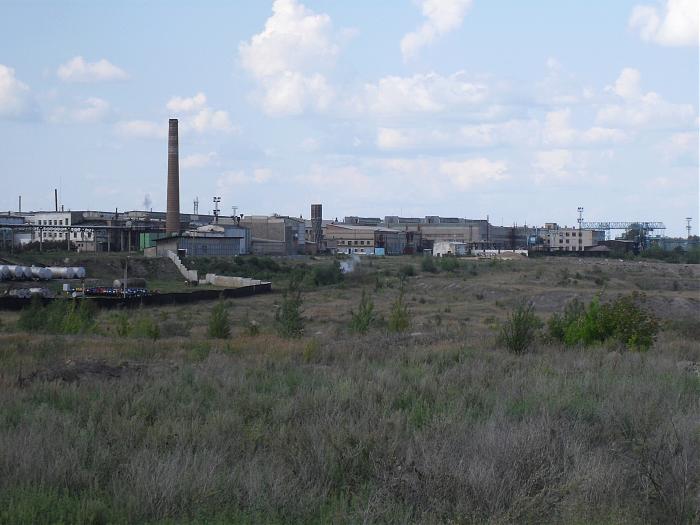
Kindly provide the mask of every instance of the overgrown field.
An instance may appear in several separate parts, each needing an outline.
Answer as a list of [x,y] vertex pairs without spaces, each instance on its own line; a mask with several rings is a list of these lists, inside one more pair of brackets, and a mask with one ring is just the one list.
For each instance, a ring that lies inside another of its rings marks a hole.
[[[551,259],[490,262],[466,260],[429,266],[416,257],[365,260],[351,275],[317,282],[314,266],[331,275],[330,261],[316,261],[301,273],[279,269],[282,288],[275,294],[219,303],[117,312],[53,308],[0,315],[0,523],[375,523],[698,523],[700,504],[700,288],[697,267],[659,263]],[[523,317],[530,344],[515,351],[502,341],[504,326]],[[650,336],[649,347],[636,342]],[[634,323],[647,327],[638,335]]]

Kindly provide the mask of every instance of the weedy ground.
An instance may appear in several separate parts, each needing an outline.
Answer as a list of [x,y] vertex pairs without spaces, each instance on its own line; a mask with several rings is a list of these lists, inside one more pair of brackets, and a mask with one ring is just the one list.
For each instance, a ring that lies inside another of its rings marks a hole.
[[[275,312],[283,299],[281,292],[226,302],[232,335],[224,339],[208,337],[208,325],[215,302],[174,307],[99,312],[91,334],[63,335],[19,330],[17,313],[2,312],[0,328],[0,523],[571,523],[698,523],[700,505],[700,269],[693,265],[566,259],[490,261],[464,260],[455,271],[422,272],[420,257],[369,259],[337,285],[302,287],[304,334],[296,339],[281,338],[275,328]],[[497,330],[517,301],[530,300],[543,321],[575,297],[587,301],[600,294],[603,300],[634,291],[644,292],[647,307],[658,315],[662,328],[650,350],[635,353],[613,345],[567,348],[540,339],[526,354],[514,355],[497,345]],[[350,331],[350,311],[358,308],[363,289],[375,304],[376,320],[365,336]],[[393,334],[386,329],[391,307],[402,287],[410,318],[409,330]],[[144,321],[159,327],[158,333],[124,330]],[[400,277],[406,265],[413,265],[415,276]]]

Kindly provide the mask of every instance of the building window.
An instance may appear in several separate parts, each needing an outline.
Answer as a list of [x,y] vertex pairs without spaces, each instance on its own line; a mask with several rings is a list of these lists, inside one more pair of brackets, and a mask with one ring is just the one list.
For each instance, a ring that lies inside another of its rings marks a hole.
[[63,220],[59,220],[59,225],[63,225]]
[[570,244],[568,243],[570,242],[568,238],[566,241],[566,244]]

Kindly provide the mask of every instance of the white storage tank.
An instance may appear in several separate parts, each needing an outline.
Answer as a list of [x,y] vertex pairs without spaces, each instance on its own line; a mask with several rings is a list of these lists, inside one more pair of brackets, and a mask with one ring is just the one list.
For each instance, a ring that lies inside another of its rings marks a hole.
[[71,270],[73,271],[74,277],[78,279],[82,279],[86,277],[86,271],[84,267],[72,267]]
[[33,266],[30,269],[32,274],[32,278],[42,280],[49,280],[52,276],[52,272],[46,268]]

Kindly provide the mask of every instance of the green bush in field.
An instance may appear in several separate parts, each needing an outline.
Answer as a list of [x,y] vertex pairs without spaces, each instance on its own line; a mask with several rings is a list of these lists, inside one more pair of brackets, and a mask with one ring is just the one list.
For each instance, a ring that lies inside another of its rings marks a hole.
[[401,266],[399,270],[398,271],[398,275],[403,278],[415,276],[415,270],[413,265],[411,264],[408,264]]
[[219,301],[212,310],[208,326],[208,336],[214,338],[225,339],[230,336],[230,327],[228,319],[228,310],[226,305],[223,301]]
[[563,315],[556,314],[551,317],[548,323],[548,332],[550,338],[564,343],[570,347],[577,344],[590,345],[596,343],[601,343],[611,339],[616,341],[630,349],[637,350],[648,350],[653,343],[659,327],[658,322],[654,315],[642,308],[638,303],[643,301],[643,297],[636,294],[620,297],[614,301],[601,305],[599,298],[595,298],[586,307],[578,301],[574,301],[568,304]]
[[278,332],[281,336],[291,338],[302,337],[304,326],[301,307],[303,302],[301,297],[300,282],[296,279],[292,279],[285,293],[281,304],[276,312],[275,317]]
[[369,329],[375,320],[374,304],[371,298],[364,289],[363,289],[360,303],[357,312],[351,311],[351,316],[350,327],[352,331],[359,333],[366,333]]
[[534,313],[534,305],[530,302],[522,301],[517,304],[507,319],[502,325],[498,339],[498,343],[514,353],[519,354],[526,352],[536,340],[537,334],[541,326],[541,322]]
[[432,256],[424,256],[421,262],[421,269],[423,272],[434,273],[438,273],[438,269],[435,264]]
[[93,303],[87,300],[55,300],[45,307],[38,296],[34,296],[31,301],[29,307],[22,310],[18,323],[19,328],[26,331],[45,332],[56,334],[69,334],[90,333],[95,331],[95,320],[96,310]]
[[392,305],[388,322],[388,329],[393,332],[403,332],[409,329],[410,323],[410,316],[408,310],[408,306],[404,299],[404,290],[402,286],[397,298]]
[[456,272],[460,268],[460,264],[457,258],[452,256],[440,257],[439,262],[440,267],[443,271]]
[[118,336],[123,337],[129,337],[131,330],[131,326],[129,322],[129,315],[125,312],[119,312],[116,316],[115,321],[116,331]]
[[343,275],[339,261],[335,260],[330,263],[320,265],[313,267],[311,274],[314,285],[319,286],[335,284],[343,281]]
[[46,322],[46,310],[43,305],[41,298],[37,295],[33,295],[29,305],[21,310],[18,322],[18,328],[25,331],[31,332],[40,331],[44,329]]
[[155,341],[160,338],[160,330],[159,326],[150,316],[144,315],[139,315],[139,317],[131,329],[131,333],[134,337],[151,339]]

